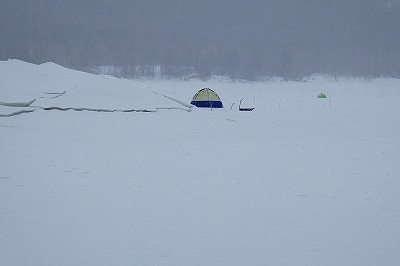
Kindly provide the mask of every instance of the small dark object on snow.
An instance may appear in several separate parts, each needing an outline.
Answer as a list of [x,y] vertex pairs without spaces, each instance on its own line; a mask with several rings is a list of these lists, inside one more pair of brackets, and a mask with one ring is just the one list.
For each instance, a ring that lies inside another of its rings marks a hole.
[[243,99],[243,97],[240,101],[239,107],[239,111],[252,111],[255,109],[253,108],[243,108],[241,107],[241,103]]

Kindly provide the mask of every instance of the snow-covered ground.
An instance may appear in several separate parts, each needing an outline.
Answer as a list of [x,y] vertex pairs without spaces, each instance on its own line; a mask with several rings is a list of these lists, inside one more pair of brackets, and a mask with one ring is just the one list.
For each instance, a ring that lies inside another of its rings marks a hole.
[[[14,60],[0,62],[0,102],[10,103],[36,101],[29,107],[0,106],[0,224],[0,265],[400,265],[400,79],[378,79],[372,82],[328,82],[318,78],[310,82],[279,82],[245,83],[214,79],[209,81],[122,80],[108,76],[97,76],[66,69],[51,63],[36,65]],[[222,110],[190,109],[161,95],[163,94],[188,104],[195,92],[207,86],[218,93],[226,107]],[[108,112],[43,110],[48,107],[100,109]],[[238,103],[243,98],[243,107],[255,107],[254,112],[238,112]],[[6,117],[19,110],[35,111]],[[328,99],[316,99],[321,91],[327,95]],[[134,109],[141,112],[121,112]]]

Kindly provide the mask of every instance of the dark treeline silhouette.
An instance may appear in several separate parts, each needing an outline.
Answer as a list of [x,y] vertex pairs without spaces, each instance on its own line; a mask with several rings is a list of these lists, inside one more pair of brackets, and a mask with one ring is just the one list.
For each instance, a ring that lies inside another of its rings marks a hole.
[[270,76],[279,76],[289,79],[303,78],[313,74],[320,73],[336,76],[353,76],[372,77],[383,76],[400,77],[400,0],[344,0],[332,1],[310,0],[116,0],[5,0],[0,2],[0,60],[15,58],[35,63],[51,61],[68,67],[96,71],[98,66],[115,66],[119,74],[127,77],[154,76],[156,72],[166,77],[184,77],[196,75],[204,79],[213,74],[249,79],[257,79]]

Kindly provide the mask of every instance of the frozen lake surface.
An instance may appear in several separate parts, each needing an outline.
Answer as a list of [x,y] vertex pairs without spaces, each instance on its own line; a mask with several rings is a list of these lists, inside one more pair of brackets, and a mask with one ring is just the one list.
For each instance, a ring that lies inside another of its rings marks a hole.
[[[371,82],[344,81],[335,82],[317,78],[308,82],[233,82],[218,77],[208,81],[146,80],[133,81],[93,75],[66,69],[51,63],[34,65],[15,60],[0,61],[0,102],[26,102],[37,99],[30,107],[0,106],[0,114],[8,114],[20,110],[35,111],[0,119],[0,265],[307,265],[400,265],[400,104],[400,81],[395,79],[378,79]],[[224,110],[189,109],[164,95],[189,104],[195,92],[204,87],[209,87],[218,93],[224,104]],[[114,112],[43,110],[48,107],[118,110]],[[243,98],[244,107],[255,107],[254,112],[238,112],[238,103]],[[327,95],[328,99],[316,99],[321,91]],[[134,109],[141,112],[121,112]]]

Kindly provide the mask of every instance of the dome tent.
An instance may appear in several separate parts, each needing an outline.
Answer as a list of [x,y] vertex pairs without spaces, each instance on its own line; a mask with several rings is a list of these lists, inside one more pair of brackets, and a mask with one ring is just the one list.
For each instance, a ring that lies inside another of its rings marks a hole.
[[191,104],[197,107],[204,108],[223,108],[223,105],[218,95],[212,90],[208,88],[203,88],[195,94],[191,102]]

